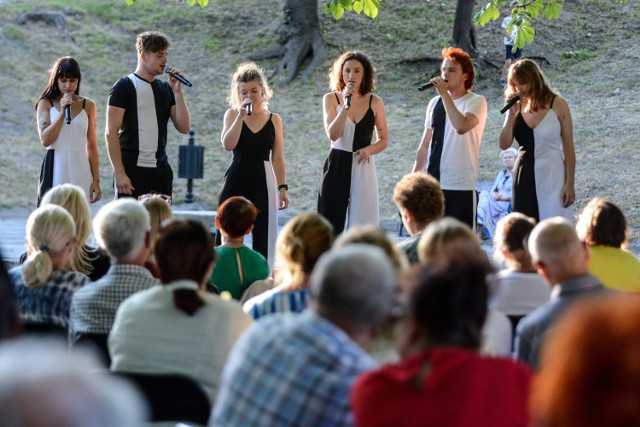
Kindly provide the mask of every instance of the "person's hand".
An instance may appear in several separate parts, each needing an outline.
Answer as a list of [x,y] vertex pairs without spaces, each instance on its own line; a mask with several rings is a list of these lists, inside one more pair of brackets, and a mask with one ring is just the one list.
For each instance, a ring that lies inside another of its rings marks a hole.
[[446,81],[442,78],[440,77],[436,77],[430,80],[430,81],[440,96],[445,95],[443,94],[447,93],[447,85],[448,81]]
[[288,198],[286,188],[285,190],[284,188],[280,190],[279,195],[279,205],[277,209],[282,210],[287,208],[289,204],[289,200]]
[[357,164],[359,165],[363,163],[370,163],[370,155],[365,149],[361,149],[354,152],[353,157],[358,157]]
[[252,99],[249,97],[248,97],[244,99],[240,106],[239,110],[239,114],[243,117],[248,115],[247,112],[247,107],[248,105],[253,103]]
[[121,172],[123,173],[115,174],[114,177],[116,188],[118,193],[123,194],[127,194],[131,195],[134,188],[131,181],[125,172]]
[[63,111],[66,106],[71,106],[73,103],[73,94],[71,93],[65,93],[62,97],[60,101],[61,108]]
[[492,197],[495,201],[500,201],[501,199],[501,197],[499,193],[494,191],[494,192],[491,193]]
[[572,205],[575,201],[575,191],[573,185],[564,184],[562,191],[562,203],[564,208],[567,208]]
[[[170,74],[168,74],[169,78],[168,82],[171,88],[174,92],[181,92],[182,90],[182,83],[177,79]],[[171,73],[177,74],[183,77],[185,76],[178,69],[171,67],[170,66],[169,71]]]
[[512,105],[508,112],[509,115],[515,117],[515,116],[518,112],[520,109],[520,104],[524,95],[516,92],[509,95],[506,100],[505,104],[511,103],[510,102],[515,99],[518,98],[520,99]]
[[344,88],[341,93],[344,104],[346,106],[347,101],[347,97],[354,94],[356,91],[355,85],[351,82],[347,82]]
[[90,203],[94,203],[100,200],[101,198],[101,191],[99,182],[93,181],[90,186],[89,197],[90,195]]

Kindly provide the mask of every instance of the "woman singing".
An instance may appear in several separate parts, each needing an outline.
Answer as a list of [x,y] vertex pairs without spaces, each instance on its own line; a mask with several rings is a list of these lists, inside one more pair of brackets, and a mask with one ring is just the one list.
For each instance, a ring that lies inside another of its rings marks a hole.
[[[332,92],[325,94],[323,99],[325,132],[331,141],[331,148],[324,165],[318,197],[318,212],[327,218],[332,225],[336,235],[341,234],[345,228],[345,222],[347,228],[357,225],[378,225],[379,208],[378,203],[378,188],[374,156],[388,147],[388,137],[384,104],[380,97],[372,94],[376,84],[375,69],[367,55],[359,51],[348,51],[340,56],[334,63],[330,72],[330,85]],[[376,142],[371,144],[375,127],[377,137]]]
[[[59,57],[49,71],[49,81],[36,103],[37,126],[42,145],[47,148],[41,171],[38,190],[38,207],[44,193],[56,185],[68,183],[81,187],[90,203],[97,202],[101,197],[99,170],[99,157],[96,132],[96,107],[93,101],[79,95],[81,76],[79,64],[73,57]],[[68,106],[69,114],[68,120],[64,111]]]
[[[233,152],[232,162],[225,174],[223,187],[218,201],[219,205],[232,196],[243,196],[252,202],[259,210],[253,229],[253,249],[262,254],[272,266],[277,232],[277,210],[287,208],[288,204],[285,164],[284,157],[282,122],[280,116],[268,110],[268,105],[272,92],[261,70],[251,61],[239,65],[231,78],[227,100],[230,107],[225,114],[221,140],[225,149]],[[218,232],[217,243],[221,240]]]
[[509,101],[518,96],[523,96],[507,113],[499,139],[501,149],[505,150],[511,146],[514,138],[519,142],[518,158],[514,169],[512,207],[514,212],[520,212],[539,221],[550,217],[561,216],[573,222],[573,211],[571,207],[575,200],[574,180],[575,172],[575,155],[573,137],[573,128],[571,114],[566,100],[550,88],[545,76],[535,62],[528,59],[522,59],[511,66],[508,73],[508,83],[505,98]]

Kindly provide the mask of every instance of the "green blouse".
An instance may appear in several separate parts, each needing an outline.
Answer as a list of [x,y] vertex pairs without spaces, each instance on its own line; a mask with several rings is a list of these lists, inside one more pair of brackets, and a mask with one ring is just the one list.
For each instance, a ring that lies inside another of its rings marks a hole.
[[219,292],[228,291],[234,299],[239,300],[245,290],[254,282],[258,280],[263,280],[269,276],[269,266],[267,261],[263,255],[246,246],[236,248],[219,246],[215,248],[218,258],[212,274],[209,281],[215,285]]

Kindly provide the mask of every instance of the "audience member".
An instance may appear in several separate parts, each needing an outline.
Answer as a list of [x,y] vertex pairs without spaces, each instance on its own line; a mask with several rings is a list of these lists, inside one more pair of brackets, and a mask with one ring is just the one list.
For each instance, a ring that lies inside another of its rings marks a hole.
[[588,268],[590,273],[597,277],[606,287],[631,292],[640,292],[640,260],[632,253],[626,250],[627,239],[629,234],[629,228],[624,214],[618,206],[608,200],[598,197],[591,200],[584,209],[581,214],[576,228],[580,239],[588,246],[589,256]]
[[268,426],[349,426],[354,423],[348,402],[348,392],[358,374],[374,367],[374,362],[360,347],[372,337],[376,328],[390,312],[395,286],[393,267],[382,250],[370,246],[355,244],[328,252],[320,258],[311,275],[311,307],[301,313],[280,313],[267,316],[254,324],[240,339],[232,351],[222,374],[220,393],[209,424],[217,426],[261,425]]
[[384,251],[387,256],[391,261],[398,275],[408,268],[408,262],[407,258],[403,252],[394,246],[393,242],[389,238],[384,230],[376,226],[366,225],[354,227],[339,237],[335,242],[333,247],[337,249],[348,245],[358,243],[376,246]]
[[415,172],[406,175],[395,185],[393,196],[393,200],[400,213],[404,225],[411,237],[401,242],[397,245],[407,256],[409,263],[413,265],[419,263],[417,246],[422,232],[428,224],[444,216],[444,196],[436,179],[423,172]]
[[[452,217],[446,217],[430,224],[424,231],[418,245],[418,255],[422,264],[429,265],[441,259],[466,259],[484,263],[489,261],[486,253],[482,248],[477,237],[468,225]],[[493,309],[489,309],[482,332],[483,336],[481,351],[486,354],[507,355],[511,353],[513,333],[511,323],[505,314]]]
[[244,236],[250,233],[253,229],[255,221],[258,215],[258,209],[247,198],[240,196],[234,196],[227,199],[219,206],[216,217],[216,227],[222,235],[222,245],[215,248],[218,259],[210,280],[219,292],[228,291],[233,299],[239,300],[244,292],[254,281],[266,279],[269,275],[269,265],[265,257],[260,253],[244,245]]
[[449,262],[441,257],[423,270],[413,289],[409,305],[409,316],[404,323],[399,346],[404,359],[398,364],[387,365],[358,378],[351,392],[350,399],[357,425],[366,426],[528,426],[527,402],[531,372],[526,366],[507,358],[483,357],[477,353],[482,341],[482,328],[487,312],[487,276],[493,269],[486,258],[454,258]]
[[581,302],[570,308],[550,334],[543,351],[541,369],[533,384],[531,396],[532,417],[535,426],[558,427],[601,427],[640,427],[640,406],[639,402],[640,384],[640,330],[636,324],[640,316],[640,299],[617,293],[595,301]]
[[286,223],[279,235],[276,244],[276,253],[275,268],[278,287],[251,298],[243,306],[244,311],[256,319],[268,314],[279,312],[300,312],[307,308],[309,296],[309,279],[316,262],[323,253],[330,249],[333,242],[333,229],[330,223],[318,213],[308,212],[296,216]]
[[13,284],[7,270],[4,262],[2,262],[2,255],[0,252],[0,341],[17,337],[21,331],[21,326],[15,301],[13,288]]
[[506,265],[505,269],[497,273],[494,289],[489,299],[489,307],[506,314],[511,321],[515,332],[515,328],[520,319],[548,301],[550,297],[550,289],[544,282],[542,276],[538,274],[532,263],[529,253],[523,243],[535,226],[535,220],[520,213],[511,213],[500,220],[497,225],[494,243],[494,257],[497,262],[505,261]]
[[517,151],[513,146],[501,152],[500,158],[504,167],[499,172],[489,192],[484,190],[480,193],[477,211],[477,223],[482,226],[482,231],[486,237],[493,239],[495,234],[498,221],[511,211],[512,174],[517,156]]
[[251,322],[235,301],[227,301],[205,291],[206,282],[212,270],[215,259],[212,236],[201,223],[193,220],[174,220],[161,228],[155,251],[162,284],[133,294],[120,305],[108,342],[112,360],[111,369],[118,372],[183,374],[199,382],[213,403],[218,392],[219,376],[230,349],[238,337]]
[[150,230],[151,252],[144,266],[152,273],[155,278],[159,277],[159,273],[157,267],[154,254],[155,243],[158,237],[160,227],[163,222],[169,219],[173,218],[173,211],[171,208],[171,199],[169,196],[158,194],[150,194],[146,195],[140,196],[139,201],[149,214],[150,220]]
[[21,339],[3,343],[0,347],[0,418],[2,427],[139,427],[145,413],[145,404],[136,391],[121,380],[100,371],[98,365],[90,353],[80,352],[69,353],[65,344],[48,340]]
[[26,226],[26,241],[28,257],[22,265],[11,269],[9,274],[14,284],[15,295],[21,319],[26,331],[33,331],[59,328],[66,332],[69,326],[69,310],[73,293],[90,282],[89,277],[79,272],[67,270],[74,253],[76,242],[76,228],[72,216],[64,209],[56,205],[46,204],[33,211],[28,218]]
[[94,221],[97,239],[100,246],[112,258],[111,267],[106,275],[91,285],[77,291],[73,297],[71,305],[70,342],[74,343],[83,335],[101,335],[101,348],[106,349],[106,340],[113,324],[117,309],[124,300],[134,293],[151,287],[159,283],[144,266],[151,250],[149,214],[145,208],[131,199],[121,199],[107,204],[100,209]]
[[534,369],[538,369],[540,351],[545,339],[547,332],[556,322],[559,316],[573,303],[580,297],[595,296],[603,291],[604,287],[596,277],[588,274],[587,264],[588,258],[588,251],[584,244],[579,240],[573,225],[560,216],[541,221],[533,230],[528,240],[528,247],[533,263],[548,285],[552,287],[552,293],[551,300],[524,317],[518,324],[515,346],[515,352],[518,359],[527,363]]

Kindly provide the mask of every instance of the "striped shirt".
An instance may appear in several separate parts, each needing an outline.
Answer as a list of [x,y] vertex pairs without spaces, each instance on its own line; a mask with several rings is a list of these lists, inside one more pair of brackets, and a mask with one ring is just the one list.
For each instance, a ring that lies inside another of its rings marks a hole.
[[274,289],[258,295],[247,301],[243,306],[244,312],[257,320],[258,318],[275,313],[294,312],[299,313],[308,307],[309,288],[305,288],[300,290],[285,292]]

